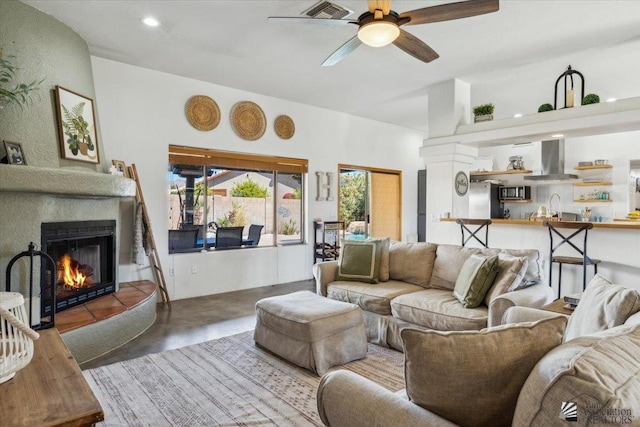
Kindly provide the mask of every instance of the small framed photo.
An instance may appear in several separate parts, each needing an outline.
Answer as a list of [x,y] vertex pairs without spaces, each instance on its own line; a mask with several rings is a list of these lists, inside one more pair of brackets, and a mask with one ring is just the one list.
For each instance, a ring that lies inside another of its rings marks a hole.
[[115,168],[119,176],[120,175],[128,178],[129,176],[127,168],[125,162],[120,160],[114,160],[116,159],[112,160],[112,164]]
[[4,146],[6,151],[7,159],[9,164],[23,165],[27,165],[24,155],[21,144],[16,142],[3,141]]
[[56,102],[61,153],[61,158],[87,162],[92,163],[99,163],[98,145],[96,124],[93,100],[89,98],[56,85]]

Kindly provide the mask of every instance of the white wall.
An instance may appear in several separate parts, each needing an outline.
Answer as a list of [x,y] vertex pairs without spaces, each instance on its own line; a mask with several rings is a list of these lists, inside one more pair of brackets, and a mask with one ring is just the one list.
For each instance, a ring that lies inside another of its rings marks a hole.
[[[168,255],[166,231],[168,145],[174,144],[231,151],[309,159],[307,191],[307,219],[320,217],[326,220],[335,220],[337,216],[337,202],[315,202],[315,171],[336,171],[338,163],[403,170],[402,236],[416,232],[417,196],[417,171],[425,166],[417,152],[425,136],[416,131],[335,112],[146,69],[92,56],[97,103],[105,149],[104,160],[118,159],[137,166],[144,194],[171,297],[177,299],[224,292],[311,278],[313,255],[312,245],[205,253]],[[243,140],[234,133],[230,124],[229,113],[234,103],[246,100],[257,102],[267,115],[267,131],[260,140],[252,142]],[[188,123],[184,111],[187,100],[194,95],[208,95],[218,103],[222,116],[219,126],[211,132],[198,131]],[[126,263],[127,246],[131,244],[123,228],[120,281],[152,278],[148,266],[138,266]],[[276,136],[272,122],[281,114],[287,114],[295,121],[296,133],[290,140],[283,140]],[[308,239],[312,241],[312,225],[309,221],[306,228]],[[128,207],[122,210],[129,218],[133,211]],[[132,219],[124,218],[123,227]],[[176,273],[170,277],[170,266]],[[198,273],[190,273],[194,265]]]

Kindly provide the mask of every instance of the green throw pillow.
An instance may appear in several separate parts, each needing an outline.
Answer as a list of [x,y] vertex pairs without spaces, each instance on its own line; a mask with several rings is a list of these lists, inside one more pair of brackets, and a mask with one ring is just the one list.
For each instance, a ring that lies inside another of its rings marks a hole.
[[462,267],[456,281],[453,295],[462,303],[465,308],[474,308],[480,305],[491,287],[498,271],[498,256],[486,256],[474,254],[468,258]]
[[340,256],[337,280],[356,281],[371,283],[378,283],[379,279],[379,275],[381,251],[383,242],[378,239],[374,239],[361,242],[354,242],[348,241],[344,243]]

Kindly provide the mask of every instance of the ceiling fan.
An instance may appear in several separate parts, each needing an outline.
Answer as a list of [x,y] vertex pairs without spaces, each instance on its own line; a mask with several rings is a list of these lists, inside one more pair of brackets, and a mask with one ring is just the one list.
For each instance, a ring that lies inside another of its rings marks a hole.
[[269,21],[276,22],[287,22],[336,26],[354,24],[358,26],[358,33],[339,48],[323,62],[321,66],[330,66],[335,65],[363,43],[375,47],[381,47],[392,43],[410,55],[422,61],[427,63],[436,59],[440,56],[424,42],[399,27],[405,25],[417,25],[459,19],[499,11],[499,0],[469,0],[427,7],[399,14],[391,9],[391,0],[368,0],[368,11],[359,16],[357,20],[302,17],[268,17]]

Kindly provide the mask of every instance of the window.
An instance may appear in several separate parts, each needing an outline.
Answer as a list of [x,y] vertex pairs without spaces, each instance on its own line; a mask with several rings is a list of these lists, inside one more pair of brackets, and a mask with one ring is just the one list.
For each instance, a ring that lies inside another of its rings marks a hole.
[[231,227],[242,227],[242,238],[239,243],[236,238],[231,246],[243,248],[284,244],[301,243],[305,240],[302,231],[304,227],[303,194],[307,168],[307,160],[226,152],[177,146],[170,146],[168,183],[169,205],[169,253],[190,252],[213,248],[221,249],[221,241],[216,240],[216,234],[231,232]]

